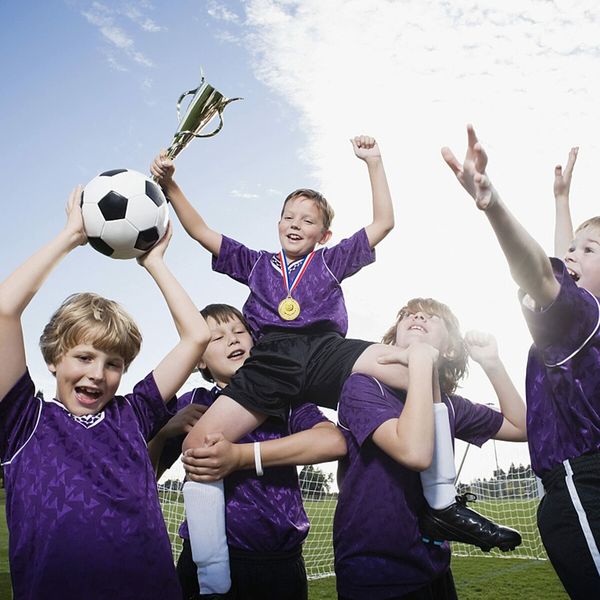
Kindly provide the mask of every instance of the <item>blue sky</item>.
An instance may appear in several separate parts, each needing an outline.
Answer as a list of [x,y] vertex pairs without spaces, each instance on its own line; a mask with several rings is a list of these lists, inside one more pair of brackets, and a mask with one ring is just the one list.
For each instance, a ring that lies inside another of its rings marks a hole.
[[[254,247],[276,249],[276,224],[282,200],[291,189],[312,186],[325,192],[336,210],[334,241],[354,232],[370,219],[367,171],[354,157],[347,138],[364,132],[374,135],[380,142],[396,206],[397,227],[378,249],[378,262],[345,285],[352,336],[378,339],[407,299],[422,294],[436,297],[453,307],[465,328],[489,329],[497,335],[507,366],[522,390],[528,338],[506,266],[484,218],[471,205],[440,158],[439,147],[450,144],[461,156],[465,145],[464,123],[474,122],[490,154],[490,174],[514,212],[551,253],[553,213],[552,184],[554,163],[565,161],[571,145],[582,146],[572,188],[575,222],[597,212],[595,171],[600,152],[597,110],[600,64],[600,10],[595,2],[467,1],[255,0],[236,2],[176,0],[172,2],[59,0],[52,2],[0,3],[0,43],[3,80],[0,108],[4,177],[2,278],[63,226],[63,205],[71,188],[107,169],[126,167],[146,172],[154,155],[169,143],[176,128],[175,103],[179,94],[197,85],[201,65],[209,81],[226,96],[246,98],[226,108],[223,132],[211,139],[194,141],[177,159],[177,180],[211,226]],[[146,335],[143,350],[123,382],[123,391],[153,367],[177,338],[161,298],[146,273],[133,261],[112,261],[88,248],[79,248],[60,265],[28,309],[24,321],[30,369],[39,385],[52,394],[52,383],[35,345],[49,314],[71,292],[92,290],[124,303]],[[176,225],[167,261],[199,306],[213,301],[242,305],[245,289],[210,270],[209,256]],[[494,400],[489,387],[475,365],[463,394],[480,401]],[[528,461],[524,445],[502,446],[504,461]],[[490,467],[490,453],[471,463]]]

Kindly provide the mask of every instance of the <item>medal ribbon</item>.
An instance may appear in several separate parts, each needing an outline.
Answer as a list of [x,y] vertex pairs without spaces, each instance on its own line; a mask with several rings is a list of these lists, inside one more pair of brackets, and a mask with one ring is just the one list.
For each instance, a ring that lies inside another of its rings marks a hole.
[[290,286],[290,279],[287,259],[284,252],[282,250],[279,254],[280,262],[282,269],[282,274],[285,287],[288,293],[288,297],[291,297],[292,292],[301,280],[314,256],[315,251],[313,251],[302,259],[302,262],[300,267]]

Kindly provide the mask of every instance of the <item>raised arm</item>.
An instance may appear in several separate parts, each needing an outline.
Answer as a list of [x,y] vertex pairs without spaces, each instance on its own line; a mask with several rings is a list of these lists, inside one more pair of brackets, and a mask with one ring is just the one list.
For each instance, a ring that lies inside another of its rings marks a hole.
[[390,419],[378,427],[373,434],[373,440],[376,445],[393,459],[408,468],[417,471],[425,470],[431,463],[433,453],[434,431],[433,402],[441,400],[437,368],[438,351],[427,343],[415,343],[408,348],[408,359],[409,381],[405,404],[400,416],[396,419]]
[[221,247],[222,235],[209,227],[201,216],[188,200],[173,178],[175,167],[173,161],[166,157],[164,152],[155,158],[150,168],[152,174],[156,179],[171,203],[180,221],[187,233],[214,256],[218,256]]
[[526,409],[524,401],[516,389],[499,356],[496,339],[491,334],[474,331],[470,331],[465,336],[465,341],[471,358],[481,366],[491,383],[496,393],[504,420],[494,439],[519,442],[527,440],[526,421]]
[[371,185],[372,194],[373,222],[365,228],[371,248],[375,247],[394,227],[394,216],[392,200],[379,148],[374,138],[367,136],[358,136],[350,140],[356,156],[365,162],[367,166]]
[[[343,435],[333,423],[322,422],[307,430],[276,439],[260,442],[260,451],[262,466],[267,467],[304,465],[336,460],[344,456],[347,450]],[[255,449],[253,443],[232,443],[226,440],[222,434],[208,434],[207,441],[208,447],[194,448],[187,451],[182,458],[187,475],[191,480],[201,482],[214,481],[223,478],[235,470],[255,469]]]
[[85,244],[87,240],[84,231],[79,203],[82,187],[77,187],[71,192],[67,205],[67,223],[63,230],[51,241],[39,250],[17,269],[4,281],[0,284],[0,366],[0,399],[2,399],[25,372],[26,364],[21,318],[22,313],[42,285],[53,268],[72,250],[79,245]]
[[570,211],[569,200],[570,188],[573,169],[577,158],[579,147],[573,147],[570,151],[566,167],[563,172],[562,166],[558,164],[555,168],[554,190],[555,204],[555,221],[554,252],[556,257],[561,258],[565,257],[567,253],[574,236],[572,220]]
[[210,339],[210,334],[207,324],[187,293],[165,264],[163,258],[172,233],[172,227],[170,223],[167,232],[161,241],[150,251],[138,259],[139,263],[147,270],[158,286],[166,302],[180,337],[180,341],[166,356],[153,371],[155,381],[163,399],[167,402],[177,392],[192,372],[200,360]]
[[494,231],[509,265],[513,279],[540,307],[548,306],[558,295],[560,287],[554,276],[549,258],[541,247],[515,218],[504,204],[486,175],[487,155],[478,141],[473,126],[467,125],[468,145],[465,161],[461,164],[449,148],[442,148],[442,156],[466,191],[474,198],[477,207],[485,213]]

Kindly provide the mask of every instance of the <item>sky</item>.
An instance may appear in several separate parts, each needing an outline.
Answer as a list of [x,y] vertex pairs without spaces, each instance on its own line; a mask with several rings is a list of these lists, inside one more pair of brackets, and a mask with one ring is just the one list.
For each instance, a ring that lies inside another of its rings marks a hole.
[[[59,231],[64,223],[64,205],[70,190],[105,170],[125,167],[147,172],[153,156],[169,144],[177,126],[175,106],[180,94],[198,85],[202,67],[208,81],[227,97],[244,97],[225,109],[223,130],[214,138],[194,140],[176,160],[176,180],[210,226],[255,248],[277,250],[277,222],[282,200],[293,188],[310,187],[323,191],[336,210],[333,243],[370,222],[370,192],[365,164],[355,158],[348,138],[358,134],[374,135],[380,146],[394,201],[397,227],[377,248],[377,262],[344,283],[350,319],[349,336],[378,340],[409,297],[432,296],[450,305],[464,328],[494,332],[508,370],[522,392],[529,338],[516,297],[516,290],[490,227],[440,158],[440,147],[448,145],[461,157],[466,145],[465,123],[473,122],[490,157],[488,173],[510,208],[551,255],[554,207],[552,191],[554,164],[565,163],[570,146],[581,146],[571,191],[575,223],[595,214],[597,161],[600,157],[597,99],[600,91],[600,8],[594,1],[511,1],[375,0],[119,1],[55,0],[51,2],[0,2],[0,49],[3,53],[0,122],[4,192],[1,279]],[[51,396],[55,387],[37,348],[38,337],[53,310],[71,293],[91,290],[121,302],[135,318],[144,334],[143,350],[122,381],[124,392],[154,367],[178,339],[164,303],[148,274],[134,261],[112,261],[87,246],[76,249],[54,271],[23,316],[29,367],[38,386]],[[246,288],[210,270],[210,256],[176,224],[166,261],[199,307],[215,301],[242,306]],[[490,476],[494,467],[529,462],[526,444],[496,443],[483,450],[469,449],[463,477]],[[494,403],[495,395],[476,364],[458,392],[478,402]],[[465,450],[457,443],[457,463]]]

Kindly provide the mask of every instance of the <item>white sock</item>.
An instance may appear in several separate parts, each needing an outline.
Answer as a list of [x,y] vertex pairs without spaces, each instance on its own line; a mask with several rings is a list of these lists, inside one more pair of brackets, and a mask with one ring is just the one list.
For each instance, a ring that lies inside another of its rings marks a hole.
[[447,407],[444,403],[434,403],[434,446],[432,462],[429,467],[420,473],[423,492],[428,504],[431,508],[439,510],[447,507],[454,503],[457,492],[454,484],[456,476],[452,438]]
[[197,566],[197,573],[201,594],[226,593],[231,587],[228,550],[225,525],[225,506],[223,482],[201,483],[186,481],[183,487],[183,493],[193,559]]

